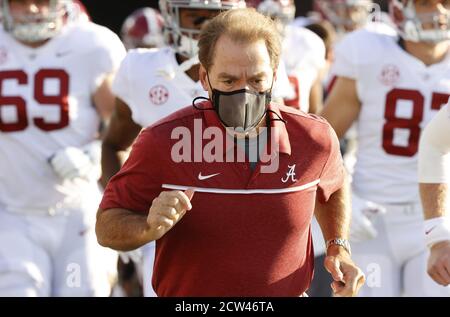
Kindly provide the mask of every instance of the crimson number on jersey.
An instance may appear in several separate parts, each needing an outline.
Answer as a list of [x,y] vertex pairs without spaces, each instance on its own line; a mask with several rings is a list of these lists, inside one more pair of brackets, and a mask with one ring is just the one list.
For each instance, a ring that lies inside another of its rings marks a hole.
[[[40,106],[51,106],[59,108],[59,121],[55,122],[48,122],[42,117],[37,116],[29,120],[27,112],[26,101],[22,96],[17,95],[13,96],[9,95],[5,95],[4,88],[6,81],[15,81],[19,86],[29,85],[29,76],[23,70],[18,70],[0,71],[0,131],[5,132],[16,132],[25,130],[30,124],[30,120],[38,128],[44,131],[52,131],[62,129],[69,125],[69,105],[68,101],[69,87],[69,76],[65,70],[61,69],[40,69],[34,76],[34,88],[32,91],[33,97]],[[58,80],[59,91],[57,94],[46,94],[44,90],[44,84],[46,80]],[[14,107],[16,112],[16,120],[13,122],[6,122],[2,116],[2,112],[7,107]]]
[[[386,153],[394,155],[410,157],[414,156],[418,150],[421,129],[420,125],[423,119],[425,103],[425,99],[419,90],[397,89],[392,89],[387,95],[385,112],[384,116],[386,121],[383,127],[383,142],[382,146]],[[432,93],[431,110],[438,110],[448,102],[450,95],[441,93]],[[412,114],[411,118],[401,118],[396,115],[396,111],[399,106],[399,101],[412,101]],[[408,144],[406,146],[394,144],[394,133],[395,129],[404,129],[409,130]]]

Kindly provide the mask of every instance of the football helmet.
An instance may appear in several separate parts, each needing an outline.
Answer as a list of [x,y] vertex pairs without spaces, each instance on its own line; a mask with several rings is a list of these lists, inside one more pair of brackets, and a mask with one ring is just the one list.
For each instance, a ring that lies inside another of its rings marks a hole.
[[325,19],[332,23],[338,31],[343,32],[352,31],[364,25],[369,19],[370,14],[375,8],[374,4],[372,0],[315,0],[314,5],[314,9]]
[[66,22],[69,12],[73,6],[72,0],[48,0],[48,13],[44,14],[40,12],[34,13],[28,12],[13,16],[10,9],[10,2],[14,0],[0,0],[2,15],[2,21],[5,30],[18,40],[27,43],[35,43],[47,40],[58,34]]
[[163,19],[161,15],[157,10],[147,7],[141,8],[135,11],[125,19],[121,29],[121,37],[124,44],[127,49],[140,48],[148,48],[161,47],[164,45],[163,28]]
[[284,25],[286,25],[290,23],[294,20],[296,8],[293,0],[247,0],[247,6],[255,8],[258,11],[263,14],[279,21]]
[[159,5],[164,21],[164,34],[166,43],[174,48],[176,52],[188,58],[194,58],[198,53],[198,47],[196,38],[200,32],[200,29],[186,28],[181,26],[180,15],[180,10],[185,9],[197,9],[216,10],[217,12],[236,8],[245,8],[246,4],[244,0],[159,0]]
[[423,42],[436,43],[448,40],[450,40],[450,6],[445,6],[441,4],[441,10],[430,13],[417,13],[416,10],[414,0],[391,0],[389,3],[389,11],[391,18],[395,25],[400,35],[403,39],[415,42]]

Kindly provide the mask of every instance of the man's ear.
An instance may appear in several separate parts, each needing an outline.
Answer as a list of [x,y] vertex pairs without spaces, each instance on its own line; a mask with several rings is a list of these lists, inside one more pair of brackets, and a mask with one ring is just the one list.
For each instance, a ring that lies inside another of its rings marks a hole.
[[199,73],[199,77],[201,84],[205,91],[209,91],[209,87],[207,77],[207,71],[202,64],[200,64]]

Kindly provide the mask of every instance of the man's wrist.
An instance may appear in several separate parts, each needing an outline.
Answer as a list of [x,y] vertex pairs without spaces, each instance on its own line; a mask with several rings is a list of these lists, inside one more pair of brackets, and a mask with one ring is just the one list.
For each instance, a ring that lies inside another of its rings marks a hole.
[[343,251],[347,253],[349,255],[351,255],[351,249],[350,244],[348,240],[343,238],[332,238],[334,239],[329,239],[326,243],[326,247],[327,255],[334,255]]
[[450,246],[450,240],[447,240],[439,242],[433,244],[430,248],[430,251],[436,250],[447,247],[448,246]]

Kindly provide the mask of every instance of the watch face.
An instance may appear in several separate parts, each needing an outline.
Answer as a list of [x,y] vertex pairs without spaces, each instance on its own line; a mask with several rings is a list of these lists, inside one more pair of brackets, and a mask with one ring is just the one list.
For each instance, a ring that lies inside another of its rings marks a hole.
[[326,245],[327,249],[330,245],[338,245],[342,247],[350,254],[351,252],[349,241],[345,239],[340,238],[336,238],[327,241]]

